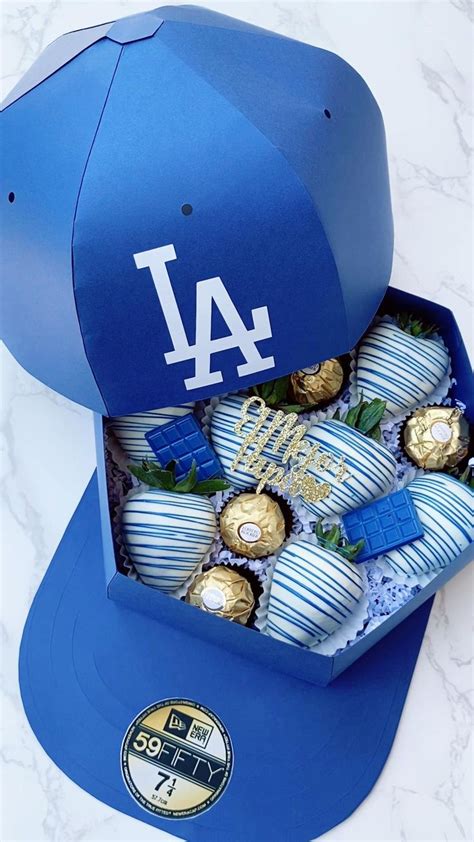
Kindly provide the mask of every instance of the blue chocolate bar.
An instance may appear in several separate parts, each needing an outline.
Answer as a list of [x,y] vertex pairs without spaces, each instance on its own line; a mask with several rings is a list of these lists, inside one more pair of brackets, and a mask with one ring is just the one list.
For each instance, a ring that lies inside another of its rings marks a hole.
[[411,542],[423,536],[424,531],[419,519],[410,494],[405,488],[392,494],[374,501],[369,504],[358,509],[347,513],[342,518],[347,537],[351,544],[363,539],[365,543],[361,551],[354,561],[358,563],[370,560],[390,550]]
[[222,467],[213,449],[204,435],[198,422],[193,414],[186,414],[154,429],[144,434],[146,439],[161,466],[165,466],[172,460],[176,462],[176,480],[183,479],[190,471],[193,461],[197,463],[198,477],[200,481],[222,475]]

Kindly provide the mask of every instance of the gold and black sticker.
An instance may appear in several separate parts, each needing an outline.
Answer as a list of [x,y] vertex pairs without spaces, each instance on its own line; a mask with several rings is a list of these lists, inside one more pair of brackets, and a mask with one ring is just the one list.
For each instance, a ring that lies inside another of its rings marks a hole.
[[210,808],[223,794],[231,777],[233,761],[232,745],[228,732],[219,718],[207,708],[191,700],[175,699],[166,699],[148,707],[137,716],[128,728],[122,745],[121,764],[123,778],[130,793],[143,808],[170,819],[189,818]]

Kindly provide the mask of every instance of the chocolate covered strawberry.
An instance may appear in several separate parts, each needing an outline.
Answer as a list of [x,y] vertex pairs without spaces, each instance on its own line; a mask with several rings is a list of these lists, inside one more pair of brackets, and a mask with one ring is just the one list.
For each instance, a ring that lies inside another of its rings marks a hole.
[[122,537],[129,556],[137,572],[144,583],[164,591],[174,591],[188,578],[203,559],[210,548],[216,532],[216,517],[213,505],[205,495],[227,488],[227,483],[216,478],[198,482],[195,464],[186,479],[176,482],[173,464],[164,469],[155,463],[143,462],[141,466],[130,466],[131,472],[148,487],[138,489],[125,503],[122,516]]
[[[312,501],[302,497],[302,502],[309,511],[318,518],[343,514],[385,494],[392,488],[396,474],[396,462],[394,457],[380,441],[380,422],[385,410],[385,403],[377,398],[370,402],[362,401],[340,417],[338,412],[331,420],[320,421],[309,429],[305,438],[311,445],[319,445],[321,453],[326,453],[332,455],[332,462],[327,469],[322,470],[316,465],[309,467],[308,473],[320,482],[329,484],[331,488],[330,494],[322,500]],[[341,472],[341,464],[345,466],[346,472]]]
[[337,526],[325,532],[319,523],[316,531],[318,546],[305,539],[300,539],[288,545],[279,556],[275,566],[271,586],[267,618],[267,633],[271,636],[285,642],[304,647],[309,647],[321,641],[341,627],[356,609],[364,593],[361,572],[353,561],[361,547],[361,543],[350,546],[345,543]]
[[424,530],[424,535],[413,542],[388,552],[384,557],[395,574],[401,574],[408,577],[438,571],[452,562],[474,539],[474,490],[469,484],[444,473],[425,474],[425,475],[412,481],[407,487]]
[[[237,464],[233,464],[237,457],[246,435],[258,423],[262,410],[260,405],[250,405],[244,415],[249,419],[242,427],[241,432],[236,432],[236,425],[243,417],[242,413],[246,398],[240,395],[233,394],[222,399],[214,410],[211,422],[211,434],[212,444],[222,466],[225,478],[236,488],[243,489],[255,487],[259,481],[251,471],[243,465],[243,460],[239,459]],[[273,449],[279,433],[277,429],[261,451],[261,456],[276,464],[281,465],[283,455],[286,449],[285,443],[275,453]],[[276,414],[274,410],[269,410],[267,419],[259,429],[259,437],[263,436],[268,429]],[[255,443],[248,447],[246,453],[251,453],[255,448]]]
[[419,320],[407,315],[400,315],[396,322],[384,318],[368,332],[361,342],[358,353],[356,374],[358,393],[370,401],[377,396],[386,402],[385,418],[395,417],[407,412],[426,400],[436,390],[449,370],[449,355],[444,346],[431,337],[435,327],[425,325]]
[[154,458],[153,451],[145,438],[145,434],[160,426],[167,424],[174,419],[181,417],[192,412],[194,407],[193,402],[177,406],[169,407],[129,415],[110,418],[110,425],[124,452],[130,459],[137,462]]

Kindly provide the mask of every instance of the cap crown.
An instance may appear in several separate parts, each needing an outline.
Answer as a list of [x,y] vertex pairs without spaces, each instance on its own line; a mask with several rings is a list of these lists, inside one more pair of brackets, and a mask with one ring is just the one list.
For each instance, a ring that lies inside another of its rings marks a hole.
[[338,56],[197,7],[167,7],[61,37],[48,48],[6,101],[2,117],[5,140],[2,213],[2,270],[5,288],[4,339],[19,362],[54,389],[102,413],[119,416],[246,387],[347,351],[355,344],[376,311],[390,277],[393,237],[383,123],[377,104],[360,76]]

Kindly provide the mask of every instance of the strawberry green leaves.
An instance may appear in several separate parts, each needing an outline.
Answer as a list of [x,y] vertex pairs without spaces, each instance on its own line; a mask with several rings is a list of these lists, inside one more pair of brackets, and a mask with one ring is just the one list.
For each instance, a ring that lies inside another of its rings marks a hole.
[[302,405],[288,403],[288,396],[291,392],[290,387],[290,377],[289,375],[252,387],[252,393],[262,398],[270,408],[278,409],[288,414],[306,412],[310,411],[317,406],[316,404]]
[[377,398],[369,402],[364,401],[362,397],[358,404],[350,409],[343,415],[337,410],[332,420],[338,420],[355,429],[378,442],[381,438],[380,423],[385,411],[386,406],[386,402]]
[[170,462],[164,470],[158,463],[143,461],[141,465],[129,465],[129,470],[137,479],[151,487],[183,494],[192,493],[205,495],[228,489],[230,485],[224,480],[219,478],[209,479],[199,482],[196,462],[194,460],[188,475],[179,481],[176,481],[176,462]]
[[187,476],[175,484],[173,490],[180,493],[189,493],[194,490],[197,484],[197,465],[195,461],[193,461],[192,466]]
[[447,473],[457,479],[462,483],[468,487],[474,490],[474,465],[469,463],[462,471],[458,466],[457,466],[448,470]]
[[211,478],[198,483],[193,489],[193,493],[205,495],[209,494],[211,495],[216,493],[219,491],[227,490],[230,486],[225,480],[216,478],[215,480]]
[[315,532],[318,542],[323,548],[337,552],[349,561],[353,561],[361,551],[364,545],[364,540],[362,539],[355,544],[350,545],[342,535],[340,526],[334,525],[325,530],[322,524],[322,519],[316,524]]
[[386,405],[385,401],[376,398],[369,403],[361,401],[359,414],[354,425],[357,429],[370,437],[380,439],[380,423],[385,410]]
[[261,397],[267,404],[269,406],[273,407],[279,404],[286,399],[289,388],[289,376],[285,376],[269,381],[253,388],[254,393]]
[[174,463],[170,463],[165,470],[157,463],[143,461],[141,465],[128,465],[129,469],[134,476],[138,479],[151,487],[161,488],[165,490],[173,490],[175,484],[174,480],[175,472],[175,467]]
[[400,328],[406,333],[419,338],[427,338],[434,332],[437,330],[436,325],[427,325],[422,320],[415,318],[412,314],[404,313],[397,314],[396,320]]

